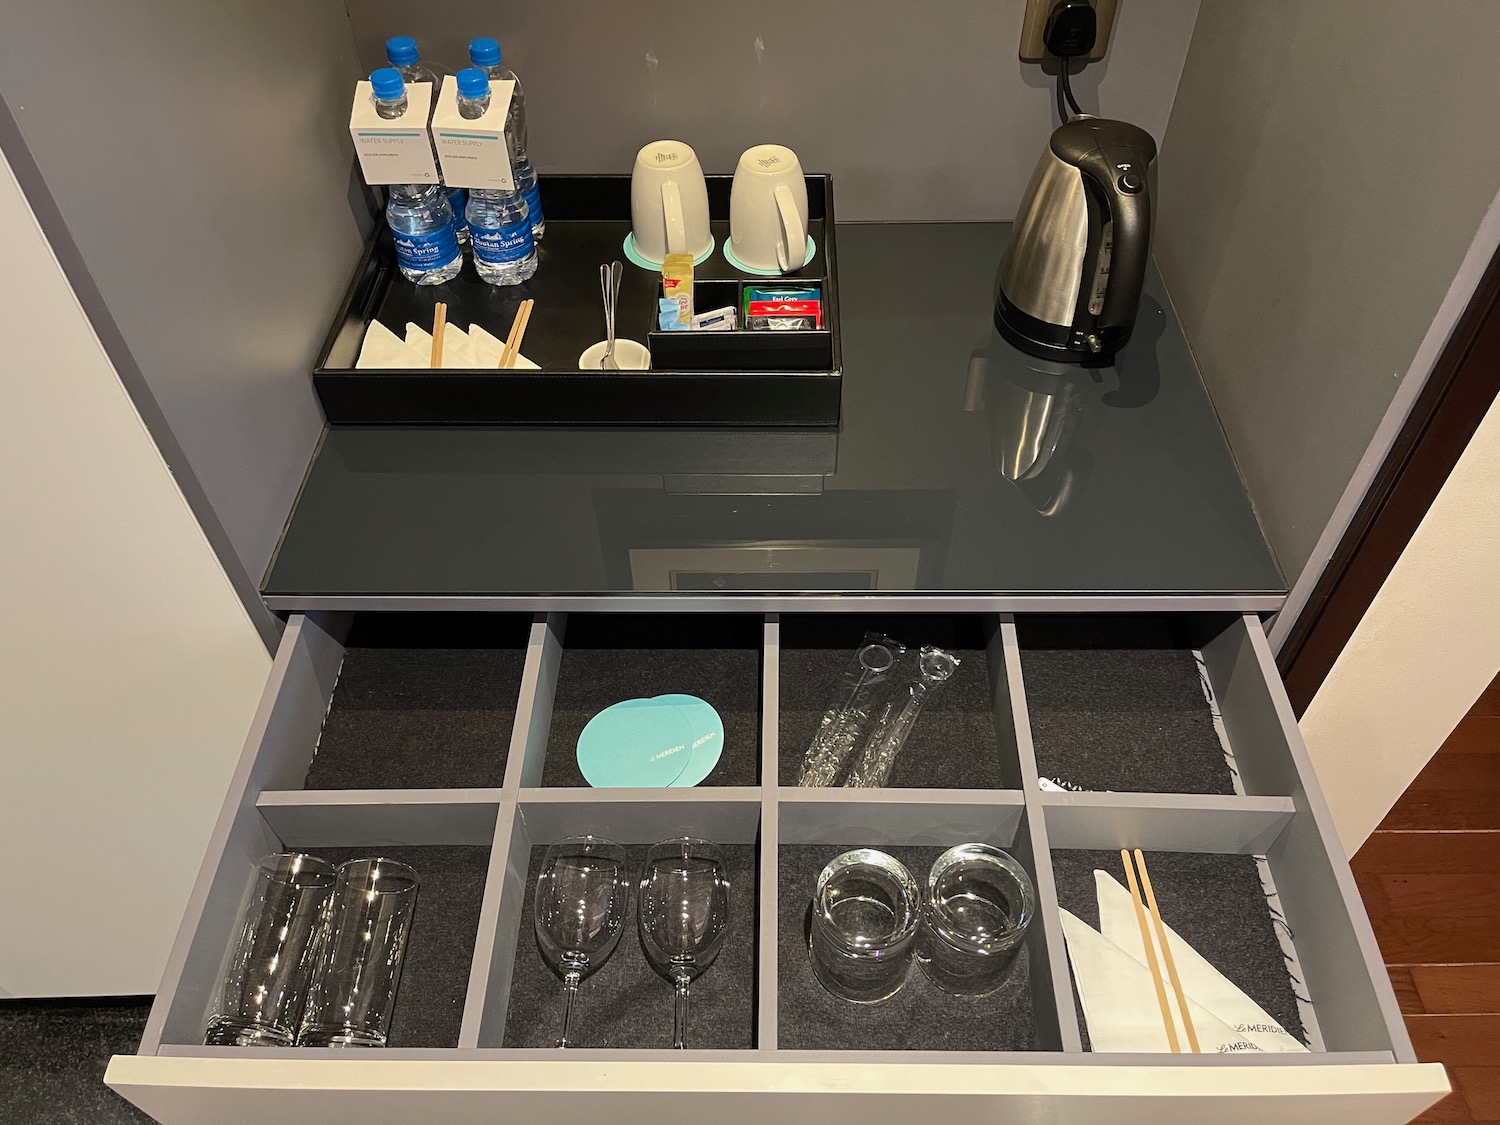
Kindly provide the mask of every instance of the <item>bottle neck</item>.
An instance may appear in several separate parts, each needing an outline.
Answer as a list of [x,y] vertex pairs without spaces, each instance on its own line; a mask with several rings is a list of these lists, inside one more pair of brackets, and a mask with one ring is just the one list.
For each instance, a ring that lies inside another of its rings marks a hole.
[[396,120],[404,116],[408,107],[408,98],[403,94],[397,99],[388,100],[377,97],[372,99],[378,116],[387,120]]
[[480,118],[491,106],[491,95],[487,93],[478,98],[458,97],[457,104],[459,113],[464,119],[473,120]]

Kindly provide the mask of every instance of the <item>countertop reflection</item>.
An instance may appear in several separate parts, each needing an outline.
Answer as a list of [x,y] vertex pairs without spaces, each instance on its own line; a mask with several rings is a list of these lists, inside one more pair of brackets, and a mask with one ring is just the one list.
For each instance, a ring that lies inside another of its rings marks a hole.
[[341,427],[330,429],[311,467],[263,589],[269,598],[368,595],[579,595],[664,592],[1276,595],[1286,590],[1155,270],[1150,273],[1135,335],[1113,366],[1091,370],[1029,358],[1000,340],[991,323],[992,277],[1010,228],[1002,224],[855,224],[838,228],[845,381],[839,430],[797,431]]

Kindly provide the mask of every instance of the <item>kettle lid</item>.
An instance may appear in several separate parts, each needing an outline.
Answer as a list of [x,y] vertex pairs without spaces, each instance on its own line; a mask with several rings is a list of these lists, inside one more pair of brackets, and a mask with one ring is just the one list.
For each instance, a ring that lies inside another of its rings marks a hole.
[[1067,164],[1079,166],[1092,154],[1105,150],[1131,150],[1142,165],[1156,159],[1157,149],[1154,139],[1145,130],[1126,122],[1102,118],[1080,117],[1060,125],[1052,134],[1050,148],[1054,155]]

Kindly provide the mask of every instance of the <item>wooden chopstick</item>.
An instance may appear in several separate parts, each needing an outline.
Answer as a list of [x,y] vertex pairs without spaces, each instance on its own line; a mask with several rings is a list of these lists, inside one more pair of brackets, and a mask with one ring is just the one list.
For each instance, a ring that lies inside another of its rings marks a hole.
[[434,321],[432,333],[432,347],[430,361],[430,368],[438,368],[442,367],[443,349],[443,344],[446,322],[446,304],[442,302],[436,302],[434,310]]
[[1165,987],[1154,949],[1154,945],[1146,919],[1146,912],[1128,850],[1121,849],[1120,853],[1137,918],[1165,1029],[1170,1049],[1173,1053],[1182,1053],[1168,1001]]
[[1180,1010],[1188,1043],[1192,1053],[1202,1053],[1175,962],[1168,940],[1166,930],[1155,897],[1143,853],[1140,849],[1135,849],[1134,855],[1144,889],[1147,903],[1161,947],[1163,960]]
[[535,300],[526,299],[520,305],[500,357],[498,368],[512,368],[519,355],[521,344]]

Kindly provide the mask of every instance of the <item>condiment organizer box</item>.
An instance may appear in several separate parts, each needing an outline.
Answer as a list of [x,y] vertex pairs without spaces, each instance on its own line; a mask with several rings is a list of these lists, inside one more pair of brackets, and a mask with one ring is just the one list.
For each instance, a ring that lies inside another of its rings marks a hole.
[[[312,374],[314,385],[330,424],[553,424],[831,427],[839,422],[842,366],[832,177],[808,175],[809,227],[816,254],[801,270],[776,278],[754,277],[731,266],[725,257],[732,176],[707,176],[714,252],[695,269],[695,285],[704,285],[699,312],[729,291],[738,298],[741,284],[817,284],[822,290],[824,328],[811,331],[655,332],[661,273],[630,264],[622,246],[631,228],[629,176],[558,175],[540,179],[547,227],[536,275],[524,285],[497,288],[483,282],[467,259],[460,277],[439,286],[416,286],[399,275],[389,233],[382,222],[371,237]],[[408,321],[431,330],[436,302],[446,302],[448,321],[466,329],[475,322],[505,340],[522,299],[535,300],[521,352],[540,369],[355,369],[367,325],[376,319],[401,336]],[[603,373],[578,370],[578,356],[605,335],[598,267],[615,259],[625,263],[616,320],[618,335],[644,343],[653,351],[653,370]]]
[[[167,1125],[356,1120],[372,1125],[588,1120],[604,1106],[619,1125],[702,1119],[736,1125],[854,1120],[884,1125],[939,1118],[1087,1125],[1101,1121],[1259,1125],[1266,1121],[1397,1125],[1447,1090],[1441,1068],[1416,1063],[1388,979],[1257,619],[1232,613],[1044,617],[997,614],[457,614],[316,612],[292,615],[137,1054],[112,1060],[109,1084]],[[418,870],[422,884],[389,1048],[369,1051],[203,1047],[200,1037],[254,859],[280,849],[392,854]],[[942,848],[973,840],[1008,848],[1032,874],[1038,907],[1021,962],[1001,992],[975,1001],[940,994],[919,974],[887,1004],[852,1006],[821,991],[807,966],[806,915],[818,869],[848,846],[889,848],[921,879]],[[670,1050],[672,989],[648,968],[636,936],[634,900],[618,950],[584,985],[574,1017],[578,1049],[553,1049],[562,989],[537,952],[529,899],[539,848],[581,831],[605,835],[635,849],[675,834],[703,835],[724,845],[731,869],[733,922],[721,959],[695,984],[689,1049]],[[1145,848],[1168,922],[1259,1004],[1311,1042],[1309,1054],[1094,1054],[1075,996],[1058,908],[1087,916],[1094,866],[1114,871],[1120,846]],[[923,712],[887,790],[795,788],[801,755],[866,628],[950,649],[963,663]],[[724,756],[701,787],[602,791],[584,786],[572,754],[581,724],[609,702],[674,691],[709,699],[725,719]]]

